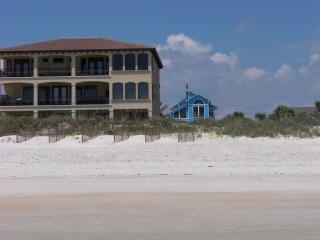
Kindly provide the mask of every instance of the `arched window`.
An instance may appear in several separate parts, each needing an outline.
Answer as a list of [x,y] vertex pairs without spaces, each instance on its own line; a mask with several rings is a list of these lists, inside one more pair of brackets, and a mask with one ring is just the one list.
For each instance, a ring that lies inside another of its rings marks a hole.
[[138,53],[138,70],[148,70],[148,54],[144,53],[140,53],[139,55]]
[[126,54],[125,57],[125,70],[135,70],[135,54]]
[[194,102],[194,104],[204,104],[203,100],[199,99],[196,99]]
[[123,84],[121,83],[114,83],[113,86],[113,99],[123,99]]
[[115,54],[112,56],[112,60],[113,70],[123,70],[123,58],[122,54]]
[[131,83],[126,83],[125,86],[125,98],[128,99],[136,99],[136,87],[135,83],[129,82]]
[[149,98],[148,93],[148,83],[142,82],[138,84],[138,99],[147,99]]

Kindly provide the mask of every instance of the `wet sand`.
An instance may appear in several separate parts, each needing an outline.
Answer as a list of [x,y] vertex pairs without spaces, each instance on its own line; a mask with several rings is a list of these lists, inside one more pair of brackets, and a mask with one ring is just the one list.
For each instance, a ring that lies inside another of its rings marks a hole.
[[[46,180],[36,179],[10,179],[3,181],[2,186],[6,193],[1,195],[0,203],[1,219],[0,230],[2,239],[8,240],[29,239],[39,240],[48,239],[75,239],[93,239],[97,240],[108,239],[250,239],[319,239],[320,233],[320,194],[315,183],[320,177],[302,176],[298,178],[284,177],[280,178],[231,178],[195,179],[191,176],[180,177],[178,182],[175,177],[158,176],[150,178],[146,177],[114,179],[100,178]],[[21,188],[26,184],[33,184],[34,193],[30,193],[27,189]],[[224,186],[224,190],[220,187],[219,181],[230,184]],[[86,191],[78,192],[83,184],[87,186]],[[159,186],[159,181],[163,181],[163,187],[158,189],[155,183]],[[200,190],[211,185],[210,189],[203,192],[196,190]],[[248,186],[247,182],[258,182],[254,185]],[[120,187],[116,188],[113,181],[117,181]],[[303,183],[299,188],[295,181]],[[185,186],[180,190],[174,187]],[[193,185],[187,186],[192,179]]]

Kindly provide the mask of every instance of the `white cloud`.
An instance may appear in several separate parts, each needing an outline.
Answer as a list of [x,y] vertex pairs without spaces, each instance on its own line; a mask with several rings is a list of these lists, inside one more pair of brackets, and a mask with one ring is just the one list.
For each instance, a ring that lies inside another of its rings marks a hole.
[[162,59],[163,66],[166,67],[172,67],[173,63],[171,59],[165,58],[166,59]]
[[184,54],[193,55],[203,53],[207,53],[211,51],[212,50],[212,46],[210,44],[206,45],[202,45],[199,41],[194,40],[187,36],[182,33],[176,35],[174,34],[168,36],[167,41],[167,45],[164,46],[158,45],[157,48],[158,51],[165,50],[178,51]]
[[234,28],[234,31],[238,33],[243,32],[244,32],[248,29],[249,25],[248,22],[244,21],[242,21],[237,24],[236,25]]
[[219,53],[217,53],[210,57],[210,58],[213,62],[218,64],[221,63],[225,63],[229,65],[233,68],[238,64],[238,56],[232,52],[231,51],[229,56],[225,54]]
[[267,72],[262,69],[261,69],[254,67],[252,68],[245,69],[244,74],[245,75],[247,79],[252,80],[258,79],[259,78],[263,75],[267,74]]
[[312,54],[314,55],[310,55],[310,60],[309,65],[312,65],[316,60],[320,59],[320,58],[319,54]]
[[298,72],[303,75],[305,76],[309,75],[310,69],[309,71],[309,67],[305,66],[303,66],[299,68]]
[[286,64],[283,64],[280,69],[279,68],[276,74],[275,73],[275,78],[280,80],[284,80],[284,81],[288,82],[294,77],[295,73],[295,71],[291,68],[292,67]]

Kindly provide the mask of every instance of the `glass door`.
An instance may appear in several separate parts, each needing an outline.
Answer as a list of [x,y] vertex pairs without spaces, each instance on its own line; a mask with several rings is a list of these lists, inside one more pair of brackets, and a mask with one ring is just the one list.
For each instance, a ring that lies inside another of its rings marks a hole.
[[59,87],[53,87],[53,104],[60,105],[66,105],[67,103],[67,86],[61,86]]

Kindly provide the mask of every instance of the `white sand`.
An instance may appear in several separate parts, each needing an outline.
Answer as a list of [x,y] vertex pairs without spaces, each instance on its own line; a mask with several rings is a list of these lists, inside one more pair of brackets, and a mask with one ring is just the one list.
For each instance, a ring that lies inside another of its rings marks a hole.
[[[204,134],[193,143],[178,143],[176,136],[164,137],[152,143],[144,143],[144,136],[134,136],[123,142],[113,144],[113,136],[101,136],[86,143],[80,143],[81,136],[69,137],[55,143],[48,143],[48,137],[36,137],[24,143],[14,143],[15,136],[0,137],[0,182],[2,223],[0,229],[7,239],[24,239],[21,234],[29,234],[29,239],[45,239],[42,234],[53,226],[41,228],[35,224],[30,227],[26,222],[31,218],[36,222],[43,218],[50,222],[56,222],[53,239],[214,239],[259,239],[319,239],[320,233],[320,182],[320,138],[308,139],[231,138],[226,136],[220,137],[209,134]],[[72,215],[74,224],[83,224],[82,228],[91,231],[91,225],[86,225],[83,216],[98,218],[94,220],[106,224],[103,228],[85,236],[79,233],[69,220]],[[125,231],[118,226],[114,226],[114,221],[130,226]],[[61,230],[61,223],[69,225],[69,235]],[[256,230],[241,227],[243,223],[254,225]],[[170,228],[174,221],[180,221],[175,230]],[[298,219],[290,224],[282,218]],[[217,232],[211,229],[214,224],[221,230]],[[231,220],[242,216],[244,222]],[[136,224],[139,219],[150,224]],[[183,222],[186,218],[198,223]],[[40,234],[30,234],[36,229]],[[156,218],[160,221],[151,225]],[[299,218],[293,218],[299,211]],[[178,230],[188,226],[184,231]],[[256,226],[259,221],[263,224]],[[16,233],[18,227],[21,232]],[[223,218],[224,214],[230,217]]]

